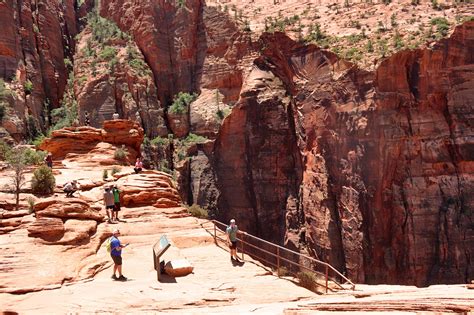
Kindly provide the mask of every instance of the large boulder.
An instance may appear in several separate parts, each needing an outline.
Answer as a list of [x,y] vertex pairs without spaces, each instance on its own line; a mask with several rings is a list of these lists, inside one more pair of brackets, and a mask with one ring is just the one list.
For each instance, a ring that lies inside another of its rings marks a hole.
[[193,272],[194,267],[185,259],[179,259],[177,260],[168,261],[165,265],[164,269],[167,274],[173,277],[178,277],[185,276]]
[[103,129],[94,128],[89,126],[75,127],[69,127],[53,131],[50,138],[46,138],[40,145],[40,149],[53,153],[53,159],[63,158],[68,154],[86,154],[93,150],[97,150],[102,154],[104,149],[99,143],[107,143],[115,146],[114,150],[110,150],[112,159],[115,148],[123,146],[131,153],[135,156],[137,155],[144,138],[144,134],[143,130],[137,122],[126,120],[112,120],[103,122]]
[[156,207],[163,208],[176,207],[180,206],[181,200],[170,175],[162,172],[147,170],[138,174],[130,173],[120,173],[115,175],[117,179],[116,183],[121,191],[121,199],[123,206],[141,206],[152,205]]

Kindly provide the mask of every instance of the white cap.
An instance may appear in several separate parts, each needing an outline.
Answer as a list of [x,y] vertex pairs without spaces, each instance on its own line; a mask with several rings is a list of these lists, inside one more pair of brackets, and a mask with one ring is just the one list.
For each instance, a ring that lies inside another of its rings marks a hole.
[[230,222],[231,224],[236,222],[235,219],[231,219]]
[[119,229],[114,229],[113,234],[115,234],[120,233]]

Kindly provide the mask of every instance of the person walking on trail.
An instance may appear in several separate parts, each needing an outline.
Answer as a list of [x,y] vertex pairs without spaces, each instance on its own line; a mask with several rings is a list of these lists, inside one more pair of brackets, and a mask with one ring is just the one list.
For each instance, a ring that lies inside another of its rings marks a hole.
[[104,203],[106,208],[106,212],[108,217],[108,223],[114,223],[112,222],[113,218],[113,211],[115,204],[114,200],[114,196],[109,186],[106,186],[105,189],[103,197],[104,197]]
[[[114,264],[112,279],[116,280],[125,281],[128,279],[122,274],[122,249],[129,245],[130,244],[126,244],[122,245],[119,239],[120,233],[121,232],[117,229],[113,231],[113,236],[111,237],[110,244],[111,252],[110,252],[112,260],[113,260]],[[118,276],[117,278],[116,274],[118,270]]]
[[114,198],[114,206],[112,220],[114,220],[115,219],[118,223],[120,220],[118,217],[118,213],[121,209],[120,204],[120,191],[117,186],[116,183],[112,189],[112,191]]
[[237,249],[237,236],[238,228],[236,224],[234,219],[230,219],[230,225],[227,227],[226,232],[227,238],[227,242],[231,252],[231,261],[234,260],[239,261],[237,254],[236,247]]
[[76,192],[79,188],[77,182],[77,180],[72,180],[74,181],[68,182],[64,185],[63,190],[66,194],[66,197],[73,197],[74,192]]
[[135,173],[137,174],[141,172],[143,168],[143,164],[140,158],[137,158],[136,161],[134,169]]
[[44,159],[46,165],[51,169],[52,169],[53,165],[52,154],[53,153],[49,152]]

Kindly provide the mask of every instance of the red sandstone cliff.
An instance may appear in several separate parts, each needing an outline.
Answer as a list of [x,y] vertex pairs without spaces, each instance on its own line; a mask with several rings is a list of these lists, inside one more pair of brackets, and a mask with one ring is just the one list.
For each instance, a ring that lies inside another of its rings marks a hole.
[[[207,6],[201,1],[185,1],[183,7],[168,1],[101,1],[100,15],[113,21],[133,38],[134,43],[113,39],[105,43],[118,51],[115,62],[88,58],[83,50],[90,36],[90,30],[84,29],[77,43],[72,39],[78,31],[77,17],[85,14],[85,8],[74,10],[72,1],[31,3],[8,0],[0,3],[0,20],[6,29],[0,36],[0,75],[9,81],[16,72],[18,82],[11,84],[19,96],[11,101],[19,124],[3,121],[5,128],[20,139],[25,132],[27,115],[32,115],[40,126],[45,99],[57,108],[65,90],[67,74],[64,61],[78,46],[74,60],[74,92],[81,114],[86,110],[98,113],[92,124],[98,124],[116,110],[126,119],[138,111],[145,131],[151,137],[173,133],[181,138],[191,132],[215,139],[190,151],[191,158],[183,163],[182,198],[207,206],[221,219],[237,218],[242,228],[271,240],[305,252],[329,262],[358,282],[427,284],[441,282],[462,282],[473,278],[473,190],[473,79],[474,22],[469,22],[458,28],[449,40],[443,40],[431,49],[403,51],[387,59],[373,72],[365,71],[327,51],[293,41],[282,33],[264,34],[257,42],[224,12]],[[199,96],[182,117],[167,115],[166,111],[174,96],[180,91],[197,92]],[[144,69],[151,69],[153,75],[135,73],[124,55],[137,45],[136,60],[146,62]],[[33,91],[26,93],[22,86],[29,79],[33,84]],[[222,108],[233,112],[226,119],[217,115]]]
[[[459,27],[449,40],[440,41],[433,49],[401,52],[384,61],[375,73],[363,71],[327,52],[295,43],[281,34],[262,36],[263,52],[256,64],[261,72],[258,77],[247,80],[239,103],[220,131],[215,150],[216,177],[225,214],[222,218],[237,217],[244,228],[282,243],[282,236],[286,231],[286,242],[301,248],[345,271],[354,281],[374,283],[402,283],[422,285],[443,282],[455,283],[468,281],[474,274],[472,259],[474,244],[473,211],[473,155],[472,98],[474,94],[473,76],[474,22]],[[265,117],[266,98],[273,100],[272,112],[281,107],[288,109]],[[291,149],[291,137],[281,138],[284,133],[296,135],[298,150]],[[285,121],[293,120],[295,128],[286,132]],[[295,151],[301,156],[302,164],[296,163]],[[262,97],[262,86],[270,90]],[[274,80],[281,80],[283,84],[273,85]],[[296,202],[294,193],[299,188]]]

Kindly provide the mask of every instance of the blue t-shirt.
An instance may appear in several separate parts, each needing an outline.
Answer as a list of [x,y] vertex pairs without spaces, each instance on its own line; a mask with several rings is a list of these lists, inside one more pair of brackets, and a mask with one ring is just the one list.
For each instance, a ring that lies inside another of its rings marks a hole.
[[235,224],[233,228],[230,226],[227,227],[226,232],[229,236],[230,241],[234,242],[237,241],[237,234],[238,228]]
[[121,244],[119,239],[113,236],[111,240],[111,255],[116,256],[121,256],[121,248],[118,250],[116,250],[116,247],[119,247]]

